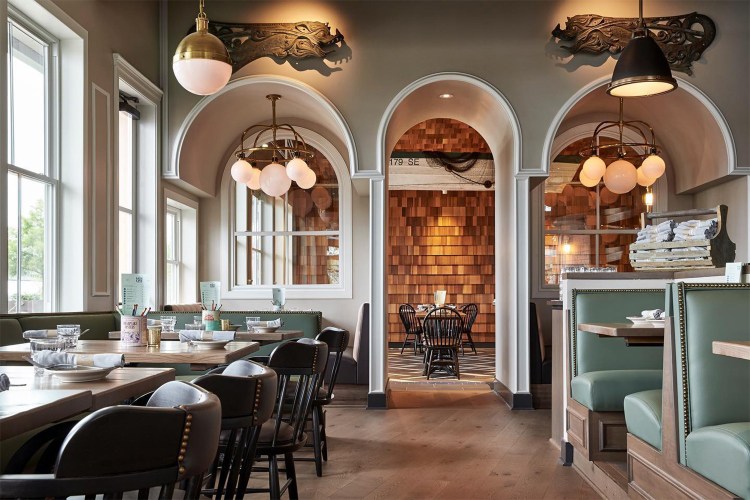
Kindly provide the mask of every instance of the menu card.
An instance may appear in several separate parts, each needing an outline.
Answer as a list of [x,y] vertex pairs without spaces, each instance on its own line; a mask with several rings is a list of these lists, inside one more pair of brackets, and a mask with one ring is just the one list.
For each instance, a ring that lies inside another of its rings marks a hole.
[[122,290],[122,312],[126,315],[131,315],[136,308],[135,315],[139,315],[148,305],[149,301],[151,286],[151,280],[150,275],[144,274],[121,274]]
[[206,282],[200,282],[200,286],[201,302],[206,309],[211,309],[212,305],[218,308],[221,303],[220,295],[221,295],[221,281],[208,281]]

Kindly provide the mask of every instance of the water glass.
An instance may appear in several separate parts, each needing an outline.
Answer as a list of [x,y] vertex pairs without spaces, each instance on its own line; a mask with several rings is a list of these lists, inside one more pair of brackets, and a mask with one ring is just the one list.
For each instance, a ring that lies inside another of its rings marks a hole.
[[252,332],[253,331],[253,327],[258,325],[259,323],[260,325],[260,317],[245,317],[245,320],[248,332]]
[[74,349],[77,345],[77,341],[80,335],[80,325],[74,324],[67,324],[63,325],[57,325],[57,333],[58,337],[63,345],[63,349]]
[[[46,338],[44,339],[30,339],[30,348],[31,358],[35,360],[35,354],[44,351],[48,351],[59,352],[64,350],[64,344],[62,340],[58,338]],[[43,376],[44,372],[44,368],[34,366],[34,370],[35,376]]]
[[193,324],[198,325],[202,325],[202,315],[197,315],[199,316],[193,316]]
[[176,316],[161,316],[160,318],[161,320],[162,332],[174,332],[174,328],[176,323]]

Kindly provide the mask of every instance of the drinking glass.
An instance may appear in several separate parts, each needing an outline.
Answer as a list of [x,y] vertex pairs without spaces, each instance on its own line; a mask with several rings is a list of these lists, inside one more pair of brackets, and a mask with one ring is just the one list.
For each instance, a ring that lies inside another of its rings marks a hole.
[[74,349],[77,345],[77,341],[80,335],[80,325],[74,324],[67,324],[63,325],[57,325],[57,333],[58,337],[61,341],[63,349]]
[[248,333],[253,331],[253,327],[258,325],[260,322],[260,317],[245,317],[246,324]]
[[[64,342],[58,338],[48,338],[44,339],[30,339],[30,348],[31,358],[36,361],[35,354],[44,351],[48,351],[59,352],[64,350]],[[43,376],[44,372],[44,368],[34,366],[34,370],[35,376]]]
[[162,332],[166,333],[169,332],[174,332],[174,327],[176,323],[176,316],[161,316],[160,318],[161,320]]
[[199,316],[193,316],[193,324],[197,325],[201,325],[202,323],[202,315],[197,315]]

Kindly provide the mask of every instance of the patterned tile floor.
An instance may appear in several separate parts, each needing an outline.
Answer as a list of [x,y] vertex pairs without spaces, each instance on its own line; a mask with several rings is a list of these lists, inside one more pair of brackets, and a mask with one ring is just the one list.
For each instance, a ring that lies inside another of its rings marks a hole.
[[495,348],[477,348],[477,355],[468,351],[463,355],[459,356],[461,379],[457,380],[455,376],[443,371],[434,372],[428,380],[423,374],[422,355],[414,355],[412,351],[405,351],[400,355],[400,348],[390,348],[388,355],[388,366],[389,388],[393,390],[430,390],[441,389],[452,390],[488,388],[495,377]]

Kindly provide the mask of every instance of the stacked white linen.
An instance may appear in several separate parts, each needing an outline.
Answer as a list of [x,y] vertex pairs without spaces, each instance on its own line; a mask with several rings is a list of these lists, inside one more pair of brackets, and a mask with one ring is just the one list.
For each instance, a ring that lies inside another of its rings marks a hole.
[[718,229],[718,223],[716,218],[703,220],[690,220],[679,223],[674,230],[674,240],[677,241],[704,240],[713,238],[716,234]]
[[74,354],[65,352],[49,351],[39,351],[32,354],[32,359],[38,364],[45,366],[50,366],[64,364],[83,366],[92,366],[102,368],[121,367],[125,365],[125,359],[123,354],[111,353],[103,353],[91,355]]
[[651,243],[672,241],[674,237],[673,229],[675,228],[676,224],[673,220],[668,220],[656,225],[648,225],[639,231],[637,236],[636,243]]
[[222,340],[232,341],[235,337],[235,331],[215,331],[193,330],[180,330],[179,337],[180,342],[188,342],[192,340],[196,340],[198,341],[205,340],[224,341]]

